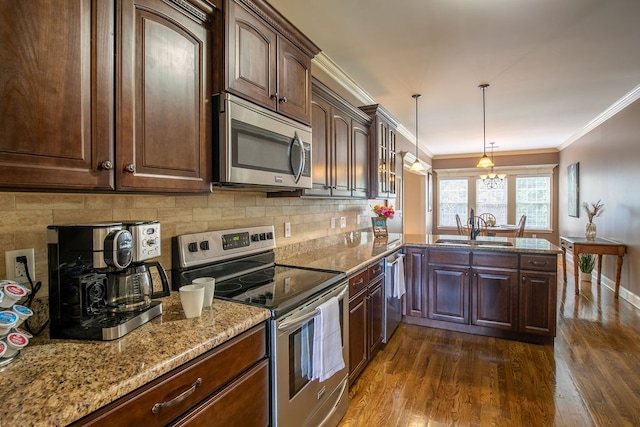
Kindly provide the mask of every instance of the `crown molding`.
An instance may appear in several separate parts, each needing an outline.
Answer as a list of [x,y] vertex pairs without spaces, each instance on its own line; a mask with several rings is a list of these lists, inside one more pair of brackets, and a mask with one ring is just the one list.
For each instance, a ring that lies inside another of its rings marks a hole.
[[633,89],[618,100],[597,117],[590,122],[581,130],[570,137],[557,148],[562,150],[570,145],[621,111],[640,98],[640,84]]
[[330,58],[322,51],[312,59],[312,65],[321,70],[347,91],[350,94],[360,101],[365,105],[376,104],[376,101]]

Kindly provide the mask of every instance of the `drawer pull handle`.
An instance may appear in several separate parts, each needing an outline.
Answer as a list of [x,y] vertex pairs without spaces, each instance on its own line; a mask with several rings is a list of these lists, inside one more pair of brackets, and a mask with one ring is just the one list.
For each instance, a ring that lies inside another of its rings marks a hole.
[[364,278],[360,278],[358,281],[353,283],[353,285],[359,285],[364,283]]
[[191,395],[195,391],[198,386],[202,384],[202,378],[197,378],[197,379],[190,388],[174,398],[168,401],[155,404],[152,409],[152,413],[157,414],[160,410],[160,409],[164,407],[168,407],[172,406],[181,402]]
[[533,265],[536,266],[547,266],[549,264],[548,261],[543,262],[537,261],[535,261],[529,260],[528,263]]

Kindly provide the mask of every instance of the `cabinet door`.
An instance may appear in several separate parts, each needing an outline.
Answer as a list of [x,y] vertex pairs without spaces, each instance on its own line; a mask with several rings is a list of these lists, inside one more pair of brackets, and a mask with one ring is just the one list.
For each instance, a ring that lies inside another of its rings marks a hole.
[[396,170],[396,133],[395,129],[390,127],[389,130],[389,138],[387,154],[388,156],[389,179],[388,186],[388,198],[395,198],[397,193]]
[[114,2],[109,0],[101,1],[30,0],[21,2],[1,1],[0,7],[0,96],[3,105],[0,121],[0,186],[13,188],[114,189],[113,161],[114,91]]
[[120,57],[118,79],[117,112],[116,181],[118,189],[133,190],[193,191],[210,191],[211,173],[211,113],[210,92],[211,72],[208,68],[211,60],[211,33],[205,23],[200,23],[161,0],[123,0],[118,34]]
[[556,336],[556,301],[557,297],[556,290],[556,274],[552,273],[525,271],[521,272],[519,307],[519,331],[529,333],[548,336]]
[[406,293],[406,315],[410,316],[423,318],[427,316],[427,257],[427,249],[406,247],[405,252],[406,252],[405,263]]
[[383,281],[384,280],[380,279],[369,285],[367,308],[369,320],[369,359],[375,353],[382,343],[384,331],[384,306]]
[[429,293],[428,316],[429,319],[465,324],[469,324],[469,269],[464,267],[457,266],[435,265],[430,265],[429,270]]
[[331,107],[328,102],[318,96],[314,96],[312,102],[312,189],[305,190],[305,195],[324,196],[329,196],[331,193],[331,180],[330,171],[332,167],[331,128],[332,117],[331,112]]
[[471,298],[471,324],[507,330],[517,330],[518,290],[518,270],[503,270],[484,268],[473,268],[472,273]]
[[368,149],[369,145],[369,132],[368,128],[352,120],[352,161],[351,165],[352,175],[352,183],[351,196],[354,198],[367,198],[369,185],[368,181],[369,175],[369,153]]
[[311,59],[286,39],[283,37],[278,37],[278,86],[277,95],[278,107],[279,112],[292,118],[308,124],[310,120],[311,80]]
[[333,171],[332,188],[333,186],[332,196],[347,197],[351,195],[350,170],[351,125],[351,119],[347,114],[335,108],[332,108],[333,156]]
[[274,30],[257,16],[234,1],[229,1],[225,3],[227,7],[227,32],[226,36],[227,56],[227,89],[275,111],[277,102],[277,36]]
[[367,291],[365,290],[351,298],[349,304],[349,383],[352,384],[366,365],[368,359],[367,326]]

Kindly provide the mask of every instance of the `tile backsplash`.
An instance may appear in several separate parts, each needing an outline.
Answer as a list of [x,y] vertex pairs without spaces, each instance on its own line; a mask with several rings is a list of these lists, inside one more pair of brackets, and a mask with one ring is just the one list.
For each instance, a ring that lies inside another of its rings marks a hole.
[[[368,219],[371,215],[370,208],[376,201],[358,200],[306,199],[295,197],[267,197],[266,193],[223,190],[216,190],[210,195],[156,195],[108,194],[30,193],[0,192],[0,201],[3,211],[0,215],[0,244],[4,252],[9,250],[35,248],[36,270],[35,280],[43,282],[43,295],[47,293],[47,259],[46,226],[56,224],[68,224],[114,222],[128,220],[159,220],[162,227],[162,256],[159,260],[167,270],[171,269],[171,237],[181,234],[246,226],[273,224],[275,228],[277,245],[279,249],[289,245],[299,246],[302,242],[369,227]],[[291,222],[291,237],[284,238],[284,222]],[[0,278],[7,278],[3,258],[0,264]],[[340,228],[340,217],[346,217],[346,228]],[[357,215],[361,215],[367,220],[356,225]],[[331,217],[336,218],[336,228],[330,229]]]

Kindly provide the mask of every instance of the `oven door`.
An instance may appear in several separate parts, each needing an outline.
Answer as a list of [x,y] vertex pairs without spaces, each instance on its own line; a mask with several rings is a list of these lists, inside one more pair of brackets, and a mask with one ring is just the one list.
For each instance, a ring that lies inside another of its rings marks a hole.
[[229,94],[222,94],[222,108],[219,114],[219,131],[215,152],[218,169],[215,179],[216,183],[230,185],[266,186],[296,188],[311,188],[311,128]]
[[[273,408],[274,425],[281,427],[322,426],[336,426],[346,411],[348,403],[348,345],[349,341],[348,282],[343,282],[301,307],[273,322],[274,347],[273,351],[274,377],[272,394],[275,398]],[[311,372],[312,364],[312,346],[314,334],[314,319],[318,306],[333,297],[337,297],[339,301],[340,322],[342,335],[342,347],[335,351],[341,351],[346,366],[322,383],[317,379],[310,381],[307,372]]]

